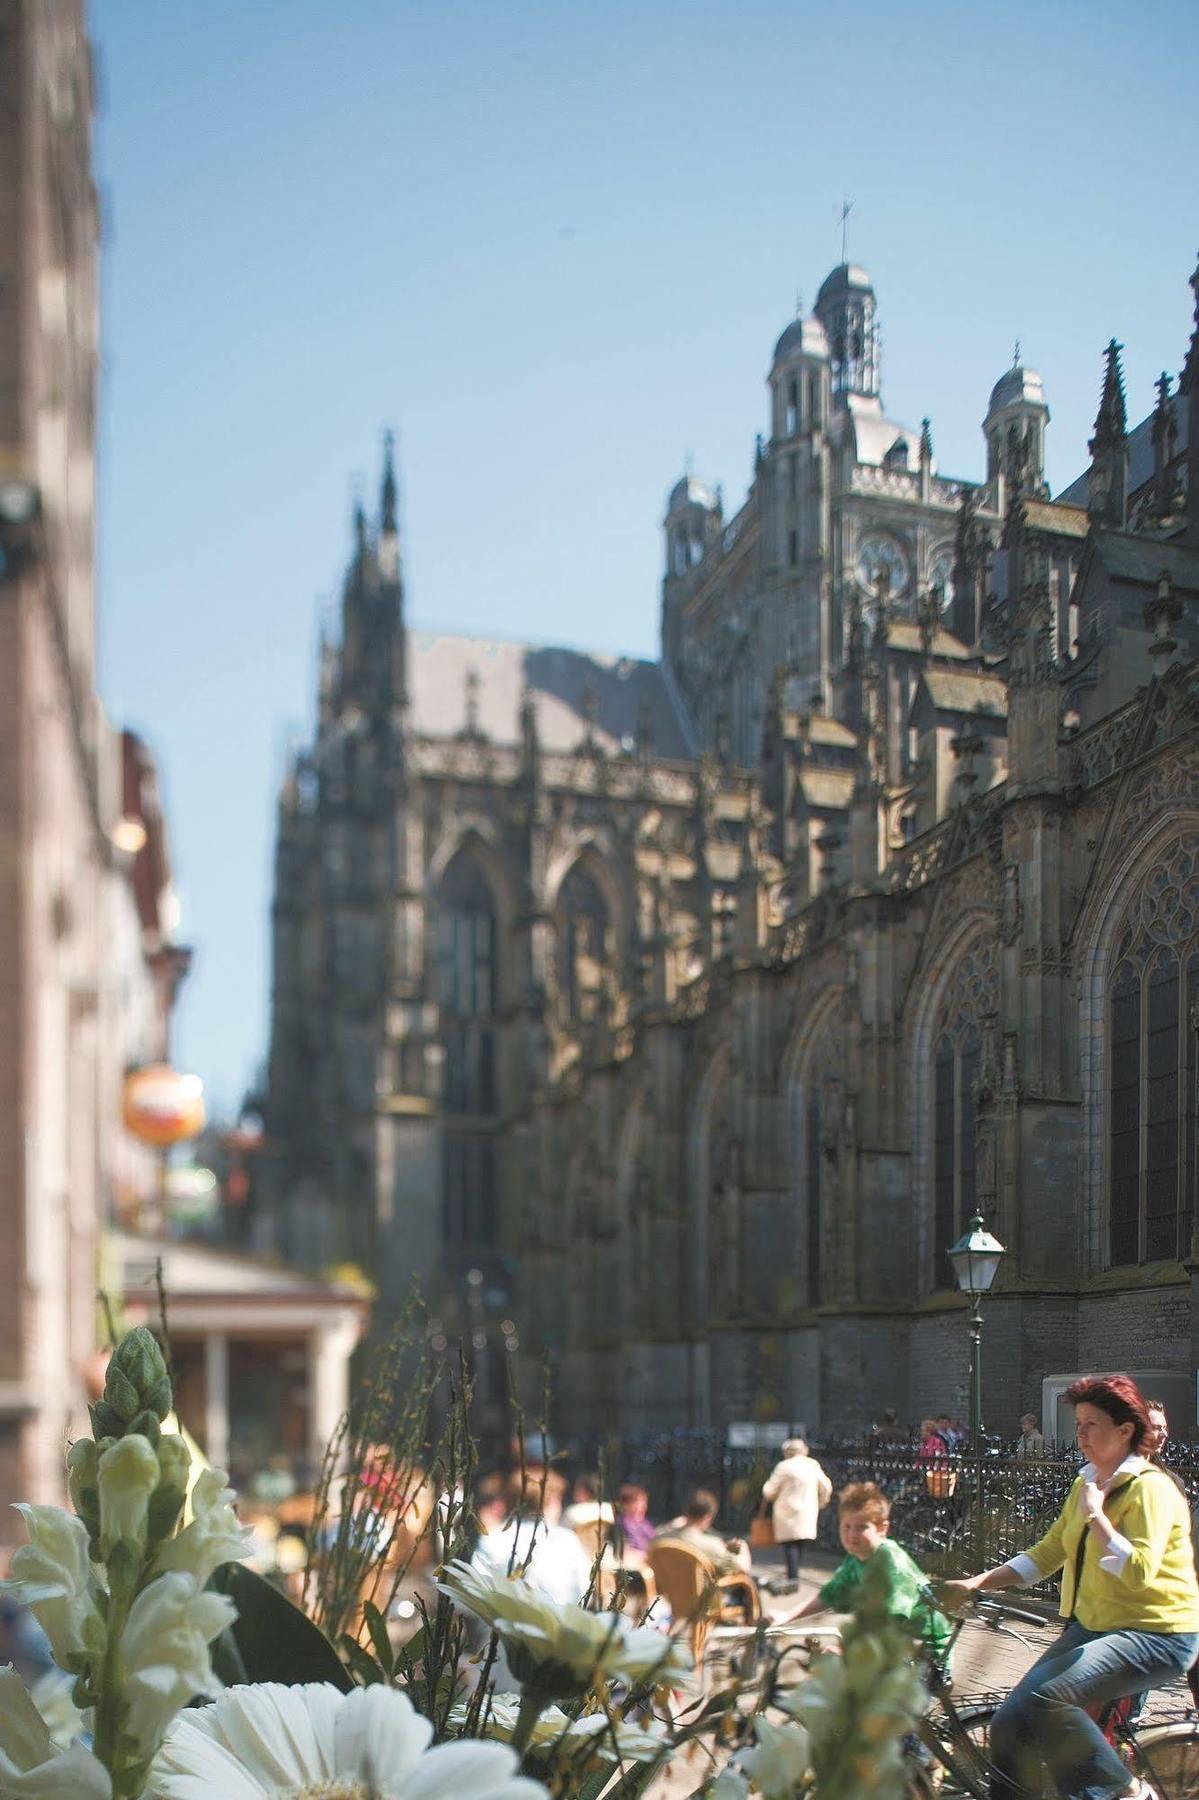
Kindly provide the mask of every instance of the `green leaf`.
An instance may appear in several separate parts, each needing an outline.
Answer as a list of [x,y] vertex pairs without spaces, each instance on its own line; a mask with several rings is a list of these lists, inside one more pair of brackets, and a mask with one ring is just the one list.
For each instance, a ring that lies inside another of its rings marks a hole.
[[385,1621],[378,1608],[371,1601],[365,1601],[363,1607],[363,1614],[369,1633],[375,1656],[385,1676],[390,1679],[394,1669],[394,1656]]
[[344,1693],[355,1686],[332,1644],[318,1628],[276,1588],[253,1571],[235,1562],[218,1566],[208,1584],[210,1589],[227,1596],[236,1606],[239,1615],[229,1629],[245,1672],[239,1679],[250,1682],[273,1681],[288,1685],[328,1681]]
[[359,1685],[367,1687],[381,1683],[385,1679],[381,1668],[372,1656],[349,1634],[343,1633],[339,1641],[352,1671],[359,1678]]

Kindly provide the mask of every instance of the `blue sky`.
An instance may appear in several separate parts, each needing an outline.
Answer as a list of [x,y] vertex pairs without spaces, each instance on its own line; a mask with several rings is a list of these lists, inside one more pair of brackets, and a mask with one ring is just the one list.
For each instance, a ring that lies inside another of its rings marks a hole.
[[1199,128],[1192,88],[1199,19],[1191,0],[966,6],[619,0],[600,6],[431,0],[93,0],[101,95],[96,146],[105,217],[101,503],[101,682],[110,715],[143,731],[161,760],[186,934],[197,956],[181,1007],[176,1054],[231,1109],[266,1049],[272,803],[287,746],[310,728],[317,620],[337,595],[356,481],[374,500],[383,427],[398,431],[409,617],[416,623],[652,654],[656,646],[661,507],[686,458],[739,505],[765,414],[764,379],[774,338],[839,258],[841,198],[853,198],[849,253],[874,275],[884,336],[884,402],[905,423],[931,415],[938,463],[948,474],[981,475],[981,414],[1017,336],[1047,384],[1050,482],[1062,486],[1083,466],[1107,338],[1123,341],[1131,412],[1148,412],[1156,374],[1183,361],[1199,223],[1193,199]]

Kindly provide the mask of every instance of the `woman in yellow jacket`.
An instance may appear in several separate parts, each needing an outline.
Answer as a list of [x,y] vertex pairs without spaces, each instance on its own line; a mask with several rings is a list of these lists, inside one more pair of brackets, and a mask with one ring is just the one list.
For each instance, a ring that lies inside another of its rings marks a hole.
[[1039,1764],[1044,1763],[1064,1800],[1115,1800],[1124,1794],[1147,1800],[1153,1790],[1134,1779],[1087,1710],[1166,1683],[1182,1675],[1199,1656],[1199,1598],[1187,1502],[1171,1477],[1138,1454],[1151,1438],[1146,1402],[1131,1377],[1121,1374],[1075,1382],[1065,1397],[1075,1406],[1076,1434],[1085,1462],[1053,1527],[1029,1551],[970,1579],[941,1583],[940,1595],[951,1606],[982,1590],[1003,1589],[1040,1581],[1062,1570],[1060,1614],[1069,1622],[1054,1646],[1043,1655],[1001,1705],[992,1722],[990,1750],[998,1778],[992,1789],[995,1800],[1041,1791]]

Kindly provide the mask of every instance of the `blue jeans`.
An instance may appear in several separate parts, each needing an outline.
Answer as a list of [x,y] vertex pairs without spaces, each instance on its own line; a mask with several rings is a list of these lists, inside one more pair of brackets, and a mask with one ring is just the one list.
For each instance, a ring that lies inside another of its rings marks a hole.
[[990,1755],[996,1771],[991,1800],[1008,1800],[1041,1790],[1039,1764],[1044,1764],[1064,1800],[1110,1800],[1129,1791],[1132,1776],[1095,1721],[1084,1710],[1163,1684],[1187,1672],[1199,1653],[1199,1633],[1164,1634],[1135,1630],[1092,1632],[1072,1619],[1054,1645],[1040,1657],[995,1713],[991,1726]]

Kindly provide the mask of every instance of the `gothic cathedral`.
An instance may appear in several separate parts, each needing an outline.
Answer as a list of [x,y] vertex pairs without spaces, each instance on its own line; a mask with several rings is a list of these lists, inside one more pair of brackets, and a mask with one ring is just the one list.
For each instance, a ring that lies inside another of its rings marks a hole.
[[473,1330],[503,1358],[552,1358],[561,1412],[574,1430],[705,1425],[756,1416],[851,1430],[891,1403],[905,1416],[962,1406],[967,1340],[945,1252],[977,1211],[1009,1250],[989,1310],[987,1420],[1005,1429],[1075,1371],[1118,1360],[1142,1374],[1193,1424],[1199,1331],[1195,1228],[1199,1091],[1199,316],[1177,387],[1163,374],[1151,416],[1129,427],[1118,345],[1108,346],[1088,469],[1055,499],[1044,481],[1047,402],[1041,377],[1017,360],[995,383],[984,418],[984,479],[942,474],[927,418],[914,430],[884,412],[876,294],[864,269],[842,263],[776,343],[750,493],[730,518],[717,492],[687,475],[667,501],[659,663],[408,629],[390,445],[376,520],[358,512],[337,640],[323,646],[315,738],[290,769],[278,804],[270,1070],[263,1104],[271,1153],[255,1226],[261,1241],[312,1268],[352,1260],[372,1276],[386,1314],[417,1280],[441,1331]]

